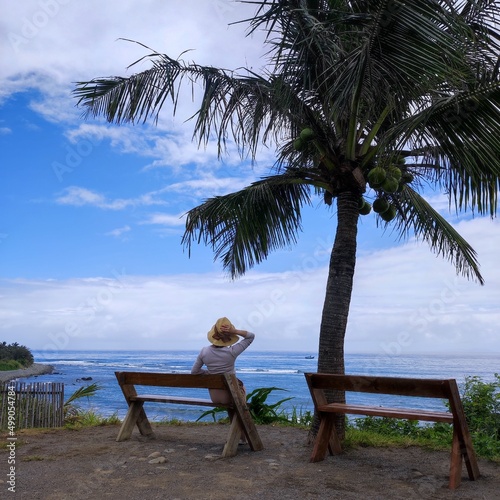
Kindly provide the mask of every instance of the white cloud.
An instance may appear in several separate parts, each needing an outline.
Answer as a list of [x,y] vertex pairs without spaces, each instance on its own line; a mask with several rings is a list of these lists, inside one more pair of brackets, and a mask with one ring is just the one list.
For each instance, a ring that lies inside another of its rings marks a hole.
[[9,134],[13,131],[10,128],[6,127],[0,127],[0,135],[4,135]]
[[64,189],[62,193],[56,198],[55,202],[62,205],[79,206],[92,206],[103,209],[110,210],[122,210],[129,207],[158,205],[162,205],[166,202],[154,198],[158,192],[147,193],[136,198],[130,199],[123,199],[107,200],[105,196],[101,194],[82,187],[75,186],[71,186]]
[[142,224],[148,224],[168,226],[183,226],[185,223],[185,214],[183,213],[175,215],[166,214],[162,213],[154,213],[148,215],[147,219],[142,222]]
[[[96,141],[107,140],[120,152],[137,154],[151,159],[147,168],[167,167],[177,169],[192,163],[208,166],[217,164],[217,151],[215,140],[200,148],[192,139],[193,122],[185,121],[194,114],[197,105],[192,102],[191,89],[185,89],[177,107],[177,117],[172,119],[173,104],[167,102],[157,127],[138,125],[134,127],[117,127],[83,122],[81,115],[82,109],[75,106],[77,102],[72,93],[76,82],[90,80],[96,77],[115,75],[127,76],[151,67],[147,60],[127,69],[130,64],[151,53],[150,49],[119,38],[135,40],[175,58],[188,50],[182,57],[188,62],[231,69],[261,65],[260,57],[263,50],[262,35],[245,36],[246,24],[228,24],[249,17],[255,12],[255,6],[228,0],[214,0],[203,2],[192,0],[165,2],[161,0],[146,0],[139,4],[133,0],[109,0],[104,4],[95,0],[80,2],[64,0],[26,0],[9,4],[0,20],[0,31],[8,35],[1,40],[0,79],[0,103],[16,92],[37,91],[29,107],[50,122],[62,124],[67,127],[67,135],[73,142],[85,139]],[[240,161],[235,148],[228,142],[233,164]],[[201,87],[195,86],[195,99],[200,99]]]
[[[96,0],[81,2],[61,0],[26,0],[22,2],[9,2],[0,21],[0,31],[6,35],[2,40],[2,58],[0,62],[0,73],[3,81],[11,84],[1,86],[4,97],[13,91],[28,87],[41,89],[44,95],[47,88],[71,89],[74,82],[101,76],[131,74],[147,67],[146,61],[128,70],[127,66],[152,51],[137,44],[118,39],[126,38],[141,42],[155,50],[167,53],[175,59],[185,50],[194,49],[183,57],[188,60],[194,59],[201,64],[218,66],[226,68],[237,68],[257,61],[262,49],[262,42],[254,40],[256,36],[245,38],[245,25],[236,24],[230,27],[228,23],[246,18],[255,11],[254,6],[219,0],[201,2],[194,0],[167,2],[160,0],[146,0],[138,4],[133,0],[109,0],[104,4]],[[38,75],[44,75],[43,80],[38,79]],[[50,106],[43,111],[50,113]],[[68,107],[74,105],[68,100]]]
[[[255,331],[257,335],[256,345],[259,350],[313,350],[317,348],[319,327],[324,298],[327,269],[316,259],[317,266],[311,264],[283,273],[250,273],[242,279],[232,282],[218,274],[155,276],[128,276],[125,271],[116,271],[108,278],[76,279],[61,281],[4,281],[1,287],[0,331],[6,341],[19,341],[35,349],[127,348],[160,349],[198,349],[205,341],[205,334],[216,317],[226,315],[237,325]],[[426,246],[412,243],[358,257],[353,296],[346,340],[346,351],[387,354],[487,352],[500,354],[500,339],[497,326],[500,322],[500,272],[497,265],[496,249],[500,243],[499,222],[486,219],[462,222],[460,230],[478,251],[486,283],[484,287],[456,276],[452,265],[432,255]]]
[[165,190],[181,194],[189,193],[189,195],[199,199],[232,193],[240,190],[246,187],[252,182],[256,180],[254,176],[238,177],[216,177],[210,174],[201,174],[200,178],[175,183],[168,186]]
[[106,233],[106,235],[112,236],[118,238],[122,237],[125,234],[131,231],[131,227],[127,225],[126,226],[120,227]]
[[[254,169],[244,163],[230,143],[230,156],[218,162],[214,141],[201,148],[191,140],[193,122],[184,123],[194,110],[190,94],[174,120],[166,109],[157,126],[118,127],[92,121],[83,122],[71,93],[75,82],[108,75],[128,75],[148,67],[146,61],[127,71],[126,66],[150,52],[139,45],[116,40],[121,37],[131,38],[175,57],[191,47],[183,59],[230,69],[247,66],[259,71],[263,46],[258,34],[245,39],[245,23],[227,27],[230,22],[252,16],[256,6],[223,0],[143,0],[74,1],[70,0],[27,0],[7,3],[1,0],[4,15],[0,17],[0,31],[6,35],[0,42],[0,102],[17,92],[35,90],[29,107],[47,120],[65,126],[64,134],[80,157],[105,140],[117,151],[146,158],[146,169],[167,169],[179,175],[174,183],[135,197],[119,198],[81,186],[71,186],[58,195],[56,202],[70,206],[90,206],[105,210],[164,205],[168,193],[199,199],[240,189],[266,171],[273,161],[273,152],[264,148]],[[257,349],[316,349],[326,278],[325,259],[304,255],[304,266],[289,272],[267,274],[255,272],[232,284],[217,274],[159,276],[127,276],[125,272],[106,278],[35,281],[5,281],[0,284],[0,329],[6,341],[19,341],[35,349],[51,346],[58,348],[198,348],[215,317],[227,314],[237,324],[257,331]],[[500,353],[500,341],[497,333],[500,280],[497,262],[500,233],[498,222],[484,219],[462,221],[456,226],[477,251],[486,283],[484,287],[456,278],[452,265],[431,255],[426,245],[411,244],[358,256],[352,305],[346,341],[348,350],[376,352],[464,352],[477,350]],[[181,214],[155,212],[144,223],[176,229],[184,224]],[[130,233],[130,226],[125,223],[107,234],[119,238]],[[431,202],[444,212],[448,210],[448,200],[437,194]],[[8,133],[12,127],[4,119],[0,133]],[[58,178],[70,167],[61,164]],[[238,179],[231,177],[233,166],[238,172]]]

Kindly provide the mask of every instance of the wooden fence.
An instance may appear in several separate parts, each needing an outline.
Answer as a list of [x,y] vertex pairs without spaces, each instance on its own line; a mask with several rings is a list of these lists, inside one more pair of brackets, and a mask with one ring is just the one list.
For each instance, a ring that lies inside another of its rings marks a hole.
[[64,426],[64,383],[34,383],[8,382],[0,386],[0,429],[4,430],[13,426],[17,429],[43,427],[47,428]]

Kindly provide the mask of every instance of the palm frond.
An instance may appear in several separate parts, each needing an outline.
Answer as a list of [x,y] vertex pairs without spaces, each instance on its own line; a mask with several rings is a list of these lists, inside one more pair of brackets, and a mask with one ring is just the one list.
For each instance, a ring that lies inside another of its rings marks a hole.
[[[270,63],[260,75],[248,69],[241,73],[176,60],[153,51],[144,58],[151,60],[152,68],[127,78],[113,77],[78,83],[74,94],[90,116],[102,115],[116,123],[153,120],[170,99],[174,115],[182,86],[201,87],[199,106],[194,115],[194,136],[201,144],[216,136],[220,154],[226,149],[226,141],[235,141],[241,155],[255,157],[259,146],[273,142],[277,150],[276,177],[264,179],[236,193],[210,199],[188,212],[183,244],[190,250],[193,241],[208,243],[233,278],[268,256],[271,250],[294,242],[301,223],[300,207],[309,201],[310,187],[333,196],[365,190],[364,176],[373,165],[387,166],[396,156],[414,157],[410,171],[420,180],[438,184],[455,203],[455,208],[496,214],[500,181],[500,104],[499,19],[500,7],[495,0],[411,0],[404,2],[385,0],[247,0],[258,8],[255,16],[248,20],[250,33],[261,29],[265,31]],[[414,223],[414,233],[430,242],[432,249],[452,259],[460,271],[483,282],[472,250],[455,231],[410,188],[393,196],[399,208],[399,230],[406,235]],[[294,147],[294,140],[304,126],[313,129],[315,139],[306,150]]]
[[215,260],[220,259],[224,268],[233,278],[245,273],[245,271],[266,258],[272,250],[289,246],[296,242],[297,233],[301,230],[301,206],[310,203],[308,187],[300,177],[288,174],[284,174],[265,178],[252,184],[243,190],[228,195],[211,198],[187,213],[186,227],[182,243],[190,251],[193,242],[203,242],[213,247]]
[[94,396],[97,391],[101,389],[100,385],[96,383],[93,383],[87,386],[81,386],[64,402],[64,406],[67,407],[71,406],[77,400],[86,397],[90,397]]
[[427,242],[432,251],[453,263],[457,271],[469,279],[473,279],[483,284],[484,280],[480,272],[476,252],[445,218],[440,215],[426,200],[407,185],[401,194],[398,207],[399,216],[396,220],[395,230],[399,232],[401,237],[405,238],[410,234],[414,234],[417,238]]
[[488,212],[492,217],[496,213],[500,171],[500,138],[498,134],[500,127],[500,80],[458,93],[452,97],[437,99],[425,109],[409,118],[398,123],[390,132],[394,137],[399,137],[400,144],[412,144],[416,154],[422,157],[424,163],[435,165],[430,177],[440,182],[451,196],[457,209],[475,208],[481,215]]

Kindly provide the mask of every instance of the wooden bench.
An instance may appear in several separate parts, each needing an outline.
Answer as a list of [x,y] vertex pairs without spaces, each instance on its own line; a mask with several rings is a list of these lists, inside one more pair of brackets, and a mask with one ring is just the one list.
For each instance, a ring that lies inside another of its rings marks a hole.
[[[459,486],[461,481],[462,459],[464,459],[470,480],[476,480],[480,474],[457,385],[454,379],[443,380],[352,375],[343,375],[312,373],[305,373],[306,379],[320,423],[311,456],[311,463],[324,460],[328,451],[333,455],[341,453],[342,449],[334,424],[334,414],[349,414],[406,419],[422,421],[445,422],[453,425],[453,437],[450,468],[449,488],[453,489]],[[328,403],[325,391],[337,391],[369,393],[443,399],[449,402],[450,412],[420,409],[394,408],[343,403]]]
[[[261,440],[239,387],[235,374],[205,375],[177,374],[141,372],[114,372],[129,407],[128,411],[118,434],[117,441],[123,441],[130,438],[135,424],[142,435],[154,437],[154,433],[144,409],[144,402],[168,403],[179,405],[190,405],[216,407],[223,407],[227,409],[231,422],[229,428],[229,433],[222,453],[222,457],[230,457],[236,455],[238,444],[243,431],[250,447],[254,452],[264,449]],[[224,405],[213,403],[210,399],[206,399],[165,395],[137,393],[136,386],[148,386],[197,389],[224,389],[229,392],[232,404]]]

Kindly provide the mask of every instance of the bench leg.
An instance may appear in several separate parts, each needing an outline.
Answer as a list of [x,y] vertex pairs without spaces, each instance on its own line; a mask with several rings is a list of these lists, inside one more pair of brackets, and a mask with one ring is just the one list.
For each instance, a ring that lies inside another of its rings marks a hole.
[[238,417],[233,414],[230,425],[230,429],[228,435],[228,437],[223,450],[222,455],[225,458],[231,457],[236,455],[238,447],[242,432],[242,428]]
[[328,450],[332,451],[330,448],[330,439],[332,435],[332,432],[335,432],[334,425],[334,420],[333,415],[325,415],[321,417],[318,433],[315,439],[313,449],[310,460],[312,462],[316,462],[324,460],[327,454]]
[[230,413],[230,417],[237,420],[249,444],[252,451],[259,451],[263,449],[263,445],[247,405],[244,397],[236,381],[236,376],[229,374],[224,374],[225,380],[227,385],[227,389],[231,395],[231,398],[234,404],[234,409]]
[[458,487],[461,482],[462,460],[461,444],[455,427],[454,425],[453,432],[452,450],[451,452],[450,469],[449,488],[454,489]]
[[143,402],[132,402],[130,405],[117,437],[116,441],[121,441],[128,440],[131,436],[134,427],[137,423],[139,430],[142,435],[150,436],[154,433],[143,407]]
[[457,426],[458,439],[460,443],[460,447],[461,453],[467,469],[468,475],[470,480],[475,480],[479,478],[480,474],[476,456],[474,450],[468,428],[462,428]]

